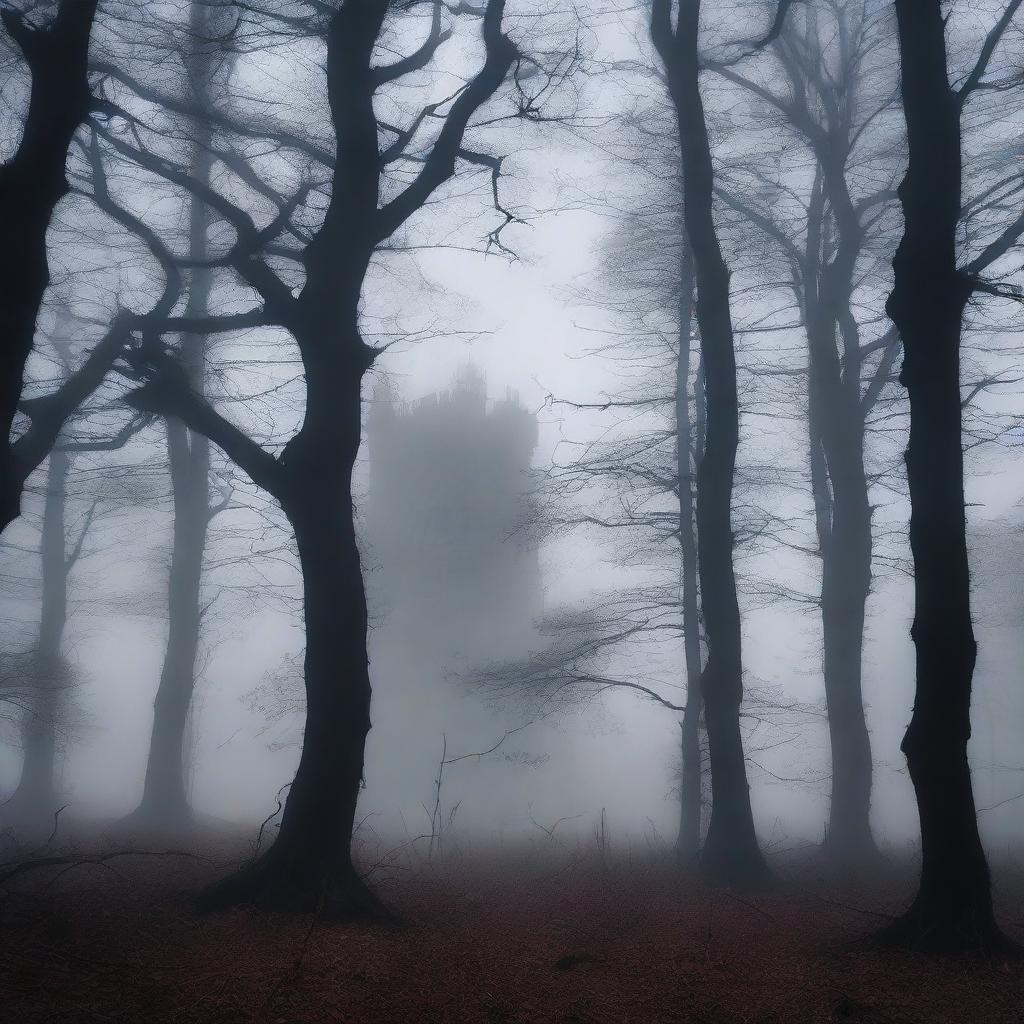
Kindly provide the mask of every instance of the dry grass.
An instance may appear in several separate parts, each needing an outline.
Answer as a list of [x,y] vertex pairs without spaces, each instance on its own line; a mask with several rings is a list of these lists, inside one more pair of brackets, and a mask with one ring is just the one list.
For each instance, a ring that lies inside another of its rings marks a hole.
[[[876,1024],[1014,1022],[1024,1019],[1024,967],[873,952],[863,941],[908,892],[906,879],[892,876],[850,891],[828,886],[807,864],[787,866],[791,880],[772,895],[757,898],[702,891],[656,860],[610,866],[591,854],[450,858],[444,865],[382,880],[378,889],[409,924],[400,930],[329,925],[314,920],[260,915],[242,910],[214,917],[195,917],[187,897],[217,870],[206,862],[164,858],[129,858],[78,868],[54,880],[58,867],[10,881],[0,901],[0,1018],[21,1023],[194,1022],[309,1024],[316,1022],[487,1022],[512,1024],[689,1021],[709,1024],[845,1022]],[[1021,916],[1019,897],[1003,905],[1003,919]]]

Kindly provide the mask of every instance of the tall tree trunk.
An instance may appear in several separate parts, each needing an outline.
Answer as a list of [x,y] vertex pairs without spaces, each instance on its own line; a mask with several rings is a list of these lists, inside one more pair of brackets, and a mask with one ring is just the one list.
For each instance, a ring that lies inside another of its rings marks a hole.
[[[173,539],[168,588],[168,638],[157,692],[143,795],[135,816],[150,823],[179,824],[192,817],[185,786],[186,729],[194,692],[197,656],[201,635],[201,594],[202,568],[210,519],[209,492],[210,448],[208,438],[171,416],[165,421],[173,500]],[[197,393],[203,392],[204,338],[186,335],[182,344],[182,361]],[[210,272],[203,270],[192,273],[187,315],[198,317],[207,314],[210,285]],[[192,203],[192,252],[201,258],[206,251],[206,214],[199,203]]]
[[37,317],[49,280],[46,235],[54,207],[69,190],[65,176],[66,155],[75,131],[87,115],[90,101],[87,73],[88,47],[97,0],[61,0],[55,18],[44,28],[33,28],[19,13],[6,5],[1,16],[4,27],[20,48],[31,74],[31,95],[21,141],[13,157],[0,167],[0,218],[4,231],[4,243],[0,248],[0,531],[19,515],[23,475],[17,468],[9,436],[22,392],[25,365],[32,350]]
[[[843,379],[836,346],[838,315],[843,299],[834,295],[835,284],[829,281],[839,266],[835,262],[823,268],[817,297],[808,306],[810,421],[812,425],[812,445],[819,444],[828,478],[817,482],[816,499],[819,524],[819,546],[822,562],[821,610],[823,633],[823,670],[832,756],[832,791],[826,849],[840,859],[852,863],[878,854],[869,825],[873,766],[862,696],[862,652],[866,603],[871,583],[872,537],[871,513],[863,455],[863,424],[859,394],[859,372]],[[828,516],[827,528],[822,530],[821,516]]]
[[307,708],[303,749],[274,844],[263,856],[212,889],[205,902],[212,907],[248,902],[275,909],[314,910],[337,917],[387,914],[354,871],[351,850],[355,811],[362,780],[365,741],[369,729],[370,689],[366,641],[367,610],[353,515],[351,478],[362,434],[361,384],[375,354],[362,338],[359,327],[363,284],[375,251],[453,175],[469,120],[503,84],[519,52],[502,30],[504,0],[488,0],[481,22],[487,56],[481,69],[453,102],[434,146],[414,181],[383,207],[379,206],[382,164],[379,123],[374,112],[374,94],[381,85],[421,66],[446,36],[440,23],[442,5],[435,5],[431,39],[415,57],[379,68],[372,64],[389,4],[345,4],[333,14],[327,28],[326,87],[338,147],[331,192],[323,222],[303,252],[306,280],[298,296],[264,264],[258,273],[282,322],[294,336],[305,371],[306,403],[303,424],[276,459],[193,397],[184,403],[196,420],[212,428],[255,481],[276,497],[294,529],[303,576],[306,635],[305,675]]
[[[823,675],[831,746],[832,786],[828,826],[824,847],[829,856],[850,867],[876,859],[877,851],[869,823],[873,765],[862,695],[862,653],[866,602],[871,584],[872,540],[871,511],[863,455],[864,415],[861,404],[859,341],[850,310],[856,261],[863,244],[863,232],[848,192],[845,178],[848,143],[841,133],[818,143],[819,166],[810,198],[804,273],[804,313],[809,355],[808,385],[811,476],[818,547],[822,562],[821,609],[823,637]],[[835,225],[834,252],[828,238],[829,215]],[[839,352],[840,323],[846,324],[842,359]]]
[[[143,795],[135,817],[149,823],[178,825],[189,820],[192,814],[186,789],[186,731],[193,699],[202,621],[200,601],[203,562],[210,519],[209,492],[210,445],[205,436],[170,416],[166,421],[174,517],[172,554],[168,585],[168,639],[157,693]],[[193,90],[203,109],[212,104],[213,53],[206,41],[217,38],[216,13],[197,1],[189,8],[193,48],[188,64]],[[205,394],[206,338],[201,335],[183,335],[180,359],[195,394]],[[192,259],[200,262],[208,258],[210,214],[206,205],[193,197],[190,204],[189,251]],[[208,315],[213,272],[199,265],[190,272],[186,316],[198,319]],[[209,184],[213,168],[210,125],[200,124],[192,156],[193,174],[204,186]]]
[[61,649],[67,618],[67,575],[65,512],[69,455],[57,447],[50,455],[48,464],[40,551],[42,568],[42,594],[39,635],[32,661],[32,677],[35,690],[32,706],[22,723],[23,760],[21,777],[11,800],[15,816],[27,822],[49,819],[59,805],[55,779],[56,729],[66,678]]
[[167,434],[174,499],[174,534],[168,590],[168,639],[157,693],[143,796],[135,816],[148,822],[173,825],[189,820],[191,812],[185,787],[185,733],[194,690],[196,662],[201,630],[200,590],[205,543],[209,519],[208,494],[209,448],[207,438],[188,430],[180,420],[167,419]]
[[730,274],[722,255],[713,216],[714,173],[699,83],[699,0],[681,0],[674,32],[671,23],[671,4],[656,0],[652,13],[652,35],[665,64],[671,98],[676,113],[682,155],[684,220],[696,275],[697,313],[704,367],[707,408],[706,445],[697,476],[697,521],[700,589],[708,651],[701,679],[711,764],[712,800],[711,820],[701,859],[703,867],[714,877],[727,884],[748,885],[765,882],[770,875],[755,835],[739,718],[743,694],[740,619],[734,569],[731,505],[739,422],[735,355],[729,291]]
[[[676,369],[676,444],[681,560],[683,635],[687,691],[685,709],[681,726],[681,748],[680,825],[677,843],[677,856],[684,865],[697,863],[700,849],[702,797],[702,756],[700,733],[702,702],[699,682],[702,669],[698,583],[697,549],[694,528],[693,476],[699,464],[700,452],[695,450],[690,411],[689,385],[693,327],[692,310],[694,283],[692,258],[684,245],[680,262],[679,330]],[[698,378],[697,388],[703,387]]]
[[[351,849],[355,812],[363,776],[365,742],[370,726],[370,686],[366,643],[367,607],[353,517],[351,477],[361,438],[361,380],[367,363],[335,368],[325,391],[323,379],[310,383],[311,404],[305,427],[288,446],[282,460],[288,478],[280,500],[295,533],[303,577],[306,648],[305,657],[306,721],[300,762],[288,795],[278,835],[272,847],[249,867],[218,885],[208,896],[212,907],[244,902],[288,911],[314,911],[333,917],[381,916],[383,909],[358,876],[352,862]],[[330,409],[320,407],[316,397],[322,392],[334,394]],[[331,351],[360,355],[361,341]]]
[[851,501],[845,491],[838,500],[831,489],[820,433],[811,428],[811,473],[822,573],[820,605],[823,631],[823,672],[831,750],[831,796],[824,850],[832,860],[851,868],[867,865],[879,857],[870,826],[873,762],[862,697],[862,654],[866,600],[870,582],[871,523],[866,501],[866,480],[862,474],[864,503]]
[[878,854],[869,823],[873,770],[872,754],[862,699],[862,653],[870,558],[870,516],[861,517],[857,508],[852,512],[836,501],[830,545],[823,553],[821,604],[824,655],[823,668],[831,748],[832,784],[826,851],[834,858],[852,865],[868,862]]
[[988,865],[979,836],[967,749],[970,733],[970,702],[976,647],[970,612],[970,584],[965,525],[959,353],[962,317],[972,284],[957,268],[956,238],[961,206],[961,103],[949,85],[944,22],[940,0],[896,0],[901,60],[901,83],[909,146],[909,164],[899,191],[905,219],[904,234],[893,262],[895,279],[887,310],[900,332],[905,352],[901,380],[910,395],[911,423],[906,463],[911,503],[910,537],[915,569],[915,613],[912,634],[916,650],[916,694],[912,717],[902,745],[917,798],[921,826],[922,866],[919,890],[911,908],[883,934],[886,940],[936,950],[992,948],[1005,942],[994,921]]

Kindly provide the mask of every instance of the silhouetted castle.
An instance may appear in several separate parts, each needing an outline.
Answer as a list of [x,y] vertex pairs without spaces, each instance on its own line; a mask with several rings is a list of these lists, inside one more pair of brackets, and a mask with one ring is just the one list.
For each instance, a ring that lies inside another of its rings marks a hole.
[[[370,611],[370,669],[373,688],[372,727],[368,740],[365,809],[374,815],[374,827],[421,834],[437,825],[431,810],[437,800],[447,830],[458,810],[458,828],[486,832],[507,826],[510,807],[521,819],[540,798],[533,767],[547,760],[546,734],[540,726],[524,733],[524,705],[476,682],[488,663],[522,659],[538,644],[533,622],[543,613],[538,530],[528,473],[538,438],[538,422],[510,392],[503,400],[488,402],[483,375],[467,367],[448,391],[405,405],[385,383],[376,388],[368,415],[368,486],[361,523]],[[441,756],[460,759],[439,775]],[[464,755],[489,750],[487,757],[463,759]],[[443,774],[443,794],[436,789]]]
[[541,612],[542,590],[527,473],[538,438],[537,418],[521,406],[513,393],[489,405],[484,377],[471,366],[460,372],[451,390],[411,403],[400,403],[386,383],[376,389],[368,418],[369,490],[366,508],[366,530],[379,576],[370,587],[382,597],[383,630],[428,665],[450,669],[517,654],[526,642],[532,621]]

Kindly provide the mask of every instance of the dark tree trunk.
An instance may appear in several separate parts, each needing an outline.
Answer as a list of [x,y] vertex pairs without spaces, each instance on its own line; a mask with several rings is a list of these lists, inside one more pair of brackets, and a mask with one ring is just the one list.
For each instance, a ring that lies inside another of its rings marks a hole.
[[32,705],[22,724],[23,760],[20,782],[11,798],[12,816],[28,823],[49,819],[59,805],[55,777],[56,729],[66,678],[61,649],[67,618],[67,587],[68,565],[66,551],[65,511],[69,455],[56,448],[49,457],[40,550],[42,567],[42,594],[39,636],[32,663],[34,691]]
[[[275,842],[262,856],[212,889],[204,901],[211,908],[249,902],[269,909],[316,911],[336,918],[388,915],[354,870],[351,851],[355,811],[362,782],[365,740],[370,726],[370,690],[366,641],[367,610],[353,515],[351,477],[362,436],[361,384],[374,356],[359,330],[362,286],[377,247],[429,201],[434,191],[453,176],[469,119],[503,84],[519,51],[502,31],[503,0],[489,0],[481,21],[487,56],[481,69],[452,103],[436,141],[414,180],[390,202],[379,207],[382,160],[373,94],[382,85],[421,67],[444,38],[436,6],[433,35],[422,52],[386,67],[374,67],[372,61],[389,4],[344,4],[332,17],[327,30],[327,89],[337,146],[331,194],[322,225],[304,250],[305,282],[298,297],[264,266],[259,280],[268,287],[264,298],[297,342],[305,373],[306,403],[303,424],[278,459],[271,456],[188,392],[176,396],[199,429],[213,429],[217,440],[280,503],[294,530],[303,576],[306,635],[305,676],[307,707],[303,749]],[[145,403],[145,388],[134,396]]]
[[[862,652],[866,603],[871,583],[872,541],[871,511],[863,455],[864,420],[861,406],[859,340],[851,327],[844,334],[844,356],[841,362],[838,349],[839,326],[849,312],[855,267],[863,236],[845,187],[844,161],[838,158],[817,178],[810,205],[804,304],[809,353],[809,425],[811,437],[811,473],[818,541],[822,564],[821,610],[823,633],[823,673],[831,745],[832,791],[825,849],[830,856],[850,866],[875,860],[877,851],[869,823],[873,765],[862,695]],[[836,248],[831,260],[823,253],[824,197],[828,196],[836,221]]]
[[904,234],[893,262],[895,278],[887,309],[901,335],[905,352],[901,380],[910,395],[911,423],[906,462],[911,504],[910,537],[915,569],[915,614],[912,633],[917,655],[915,704],[902,746],[917,798],[922,836],[922,866],[919,891],[910,909],[882,936],[889,941],[934,950],[994,949],[1006,943],[994,921],[988,865],[978,832],[968,755],[971,691],[976,652],[970,609],[970,582],[965,530],[959,353],[962,317],[972,284],[957,268],[956,238],[961,206],[961,102],[948,83],[944,21],[940,0],[897,0],[902,92],[909,139],[909,165],[899,191],[905,218]]
[[305,664],[306,721],[300,762],[286,801],[278,835],[272,847],[249,867],[224,881],[210,893],[213,906],[247,902],[275,909],[317,912],[340,918],[386,915],[381,905],[361,881],[352,863],[351,846],[355,810],[362,782],[365,741],[369,730],[370,688],[366,640],[367,608],[354,522],[351,477],[362,435],[361,384],[373,358],[358,329],[362,286],[377,242],[380,160],[371,59],[387,6],[345,5],[329,27],[327,70],[330,102],[339,155],[330,201],[323,225],[305,251],[306,279],[291,326],[304,363],[307,399],[303,424],[279,459],[284,476],[276,495],[294,530],[302,570],[306,640]]
[[[684,865],[695,864],[699,857],[701,834],[702,788],[702,755],[700,733],[702,702],[699,682],[702,668],[698,582],[697,550],[694,527],[693,477],[700,462],[700,452],[695,449],[690,411],[689,384],[693,328],[692,309],[694,282],[692,259],[684,245],[680,265],[679,333],[676,369],[676,401],[677,477],[681,563],[683,636],[687,691],[685,709],[681,726],[681,746],[680,825],[677,843],[677,856]],[[697,389],[703,386],[698,378]]]
[[351,477],[362,435],[361,384],[373,358],[358,329],[362,286],[377,242],[380,161],[371,57],[387,8],[383,5],[344,7],[331,22],[328,40],[329,95],[339,154],[330,203],[322,227],[305,251],[306,279],[293,329],[305,369],[307,398],[304,423],[280,456],[284,479],[277,496],[294,530],[302,570],[306,640],[305,664],[306,720],[301,757],[273,846],[248,868],[224,881],[211,895],[216,903],[250,902],[270,908],[316,912],[339,918],[385,915],[382,906],[361,881],[352,863],[351,846],[355,811],[362,782],[365,741],[370,727],[370,688],[366,640],[367,608],[354,522]]
[[359,332],[361,289],[377,240],[375,232],[379,193],[379,155],[370,60],[386,7],[374,8],[347,7],[332,21],[328,46],[330,96],[340,155],[330,203],[322,228],[306,249],[306,277],[293,330],[305,366],[307,400],[303,425],[280,457],[284,478],[277,496],[294,530],[302,570],[306,643],[305,662],[306,721],[299,765],[287,797],[278,834],[273,846],[249,867],[222,882],[211,894],[214,905],[247,902],[273,909],[314,912],[337,918],[382,917],[387,913],[357,874],[350,854],[355,812],[361,785],[371,697],[366,639],[367,607],[354,523],[351,478],[362,436],[361,382],[373,358]]
[[711,765],[712,807],[709,828],[701,858],[702,865],[711,876],[727,884],[754,885],[765,882],[770,875],[755,835],[739,718],[743,695],[740,619],[733,561],[734,540],[731,525],[731,505],[739,422],[735,355],[729,291],[730,275],[722,255],[713,216],[714,173],[699,83],[699,0],[682,0],[675,29],[671,25],[671,4],[657,0],[652,9],[652,36],[665,64],[671,98],[677,117],[683,168],[683,210],[689,249],[693,256],[707,408],[707,435],[697,479],[697,526],[700,589],[708,652],[701,680]]
[[88,113],[90,98],[87,76],[88,46],[97,0],[62,0],[52,23],[45,28],[31,28],[18,13],[5,6],[2,23],[23,54],[32,78],[30,101],[22,138],[15,155],[0,167],[0,219],[4,232],[4,243],[0,248],[0,531],[18,516],[24,474],[18,471],[10,441],[11,428],[21,396],[25,366],[32,349],[38,313],[49,279],[45,237],[55,205],[66,194],[65,161],[73,134]]
[[194,690],[196,661],[201,632],[200,589],[204,551],[209,518],[208,493],[209,448],[207,438],[188,430],[180,420],[167,420],[167,433],[174,501],[174,534],[168,590],[168,638],[156,700],[143,797],[134,817],[155,824],[178,825],[190,819],[191,811],[185,787],[185,734]]
[[824,656],[823,665],[831,747],[832,782],[829,820],[825,848],[831,857],[852,866],[870,863],[878,854],[869,823],[873,770],[871,747],[863,706],[861,668],[867,586],[864,548],[870,546],[870,520],[844,522],[837,502],[829,554],[823,554],[823,573],[821,599]]
[[[275,909],[303,912],[314,911],[330,917],[384,916],[383,908],[361,881],[352,863],[351,846],[355,812],[362,783],[365,741],[370,727],[370,687],[366,644],[367,608],[353,518],[351,476],[361,438],[361,379],[368,364],[365,359],[346,368],[337,367],[329,430],[319,437],[306,427],[288,446],[282,462],[287,478],[280,498],[295,534],[302,569],[306,641],[305,663],[306,721],[300,763],[289,791],[277,838],[272,847],[248,868],[226,880],[210,893],[209,905],[215,907],[244,902]],[[358,355],[362,344],[357,338],[340,349]]]

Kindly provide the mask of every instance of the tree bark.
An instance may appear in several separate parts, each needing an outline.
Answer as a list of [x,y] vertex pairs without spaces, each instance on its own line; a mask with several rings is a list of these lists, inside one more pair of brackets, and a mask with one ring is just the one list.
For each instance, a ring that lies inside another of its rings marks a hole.
[[[864,462],[864,415],[861,407],[859,340],[851,328],[844,336],[844,356],[841,362],[838,347],[840,324],[849,312],[856,264],[863,234],[846,190],[843,156],[834,154],[816,183],[809,211],[804,303],[809,355],[809,425],[811,437],[811,470],[819,548],[822,562],[821,611],[823,634],[823,674],[831,745],[832,789],[825,851],[836,860],[852,866],[878,857],[869,821],[873,765],[862,695],[862,654],[866,602],[871,585],[872,539],[871,511]],[[822,251],[826,195],[836,221],[836,247],[831,260]]]
[[[702,705],[700,682],[702,669],[697,550],[694,528],[693,476],[699,466],[700,452],[695,449],[690,411],[689,384],[693,326],[692,310],[694,283],[692,258],[684,245],[680,263],[679,333],[676,375],[676,397],[677,477],[681,558],[683,635],[687,691],[685,709],[681,726],[681,760],[680,826],[677,842],[677,856],[684,865],[696,864],[699,857],[701,834],[702,789],[702,758],[700,727]],[[703,387],[698,378],[697,387]]]
[[369,727],[370,688],[366,642],[367,608],[353,516],[351,477],[362,435],[361,384],[373,358],[358,329],[362,285],[377,242],[375,231],[379,193],[379,154],[370,59],[386,8],[371,9],[345,8],[332,21],[328,45],[330,98],[340,157],[325,222],[306,250],[306,279],[293,329],[305,368],[307,399],[303,425],[280,457],[283,479],[276,495],[294,530],[302,570],[306,643],[305,661],[306,721],[300,762],[288,794],[278,835],[272,847],[249,867],[223,881],[209,894],[212,906],[246,902],[269,908],[316,912],[339,918],[386,916],[382,906],[361,881],[352,862],[351,845],[355,811],[362,782],[365,742]]
[[21,141],[13,157],[0,167],[0,221],[4,229],[4,244],[0,248],[0,531],[19,515],[24,475],[19,472],[9,436],[22,392],[25,366],[33,347],[37,316],[49,281],[46,234],[54,208],[68,190],[65,174],[66,155],[75,131],[88,114],[91,99],[87,75],[88,47],[97,0],[62,0],[53,21],[44,28],[32,28],[18,12],[6,7],[0,16],[6,30],[18,45],[28,65],[32,80],[29,107]]
[[766,882],[770,874],[756,840],[739,719],[743,693],[740,619],[734,569],[731,506],[739,423],[735,354],[729,291],[730,275],[720,248],[713,215],[714,172],[699,83],[699,0],[681,0],[675,30],[671,23],[671,3],[656,0],[652,8],[652,36],[665,65],[670,94],[676,114],[682,155],[684,220],[689,247],[693,255],[707,406],[706,444],[697,477],[697,526],[700,589],[708,651],[701,681],[711,765],[712,791],[711,820],[700,862],[710,875],[726,884],[754,885]]
[[[833,528],[830,553],[823,556],[821,603],[824,648],[823,669],[831,748],[832,782],[828,829],[824,847],[831,858],[851,866],[868,864],[878,855],[870,824],[873,762],[862,697],[862,655],[867,587],[865,582],[863,540],[871,525],[862,520],[843,523]],[[851,546],[844,551],[841,546],[848,535],[853,535]],[[835,522],[839,524],[843,515],[836,506]]]
[[[367,607],[352,511],[351,477],[361,438],[361,380],[368,363],[364,360],[347,368],[339,364],[335,373],[329,433],[320,435],[304,430],[289,444],[282,461],[286,476],[279,498],[294,530],[302,569],[306,644],[305,660],[306,720],[300,763],[288,794],[279,832],[273,846],[253,864],[223,882],[208,894],[207,905],[214,908],[242,902],[268,908],[343,918],[387,915],[358,876],[350,854],[355,812],[362,781],[365,743],[370,727],[370,686],[366,645]],[[356,337],[335,351],[359,354],[362,342]]]
[[154,717],[142,800],[134,816],[152,824],[179,825],[191,819],[191,810],[185,786],[185,734],[194,691],[196,662],[201,632],[200,587],[207,529],[209,521],[208,490],[209,445],[206,437],[191,431],[179,420],[167,419],[167,437],[173,485],[174,515],[174,535],[168,589],[168,638],[154,709]]
[[971,280],[957,269],[956,238],[961,206],[961,101],[949,85],[944,21],[939,0],[896,0],[901,60],[901,84],[909,145],[909,164],[899,192],[905,219],[904,234],[893,262],[895,279],[887,310],[899,330],[905,351],[901,380],[910,395],[911,423],[906,463],[911,503],[910,537],[915,569],[915,612],[912,634],[916,650],[916,692],[913,713],[902,744],[917,799],[921,825],[922,865],[918,894],[907,912],[882,934],[885,941],[938,951],[992,949],[1007,945],[994,920],[988,864],[979,836],[968,756],[971,690],[976,651],[970,608],[970,583],[965,524],[960,379],[960,346],[963,312],[971,291]]

